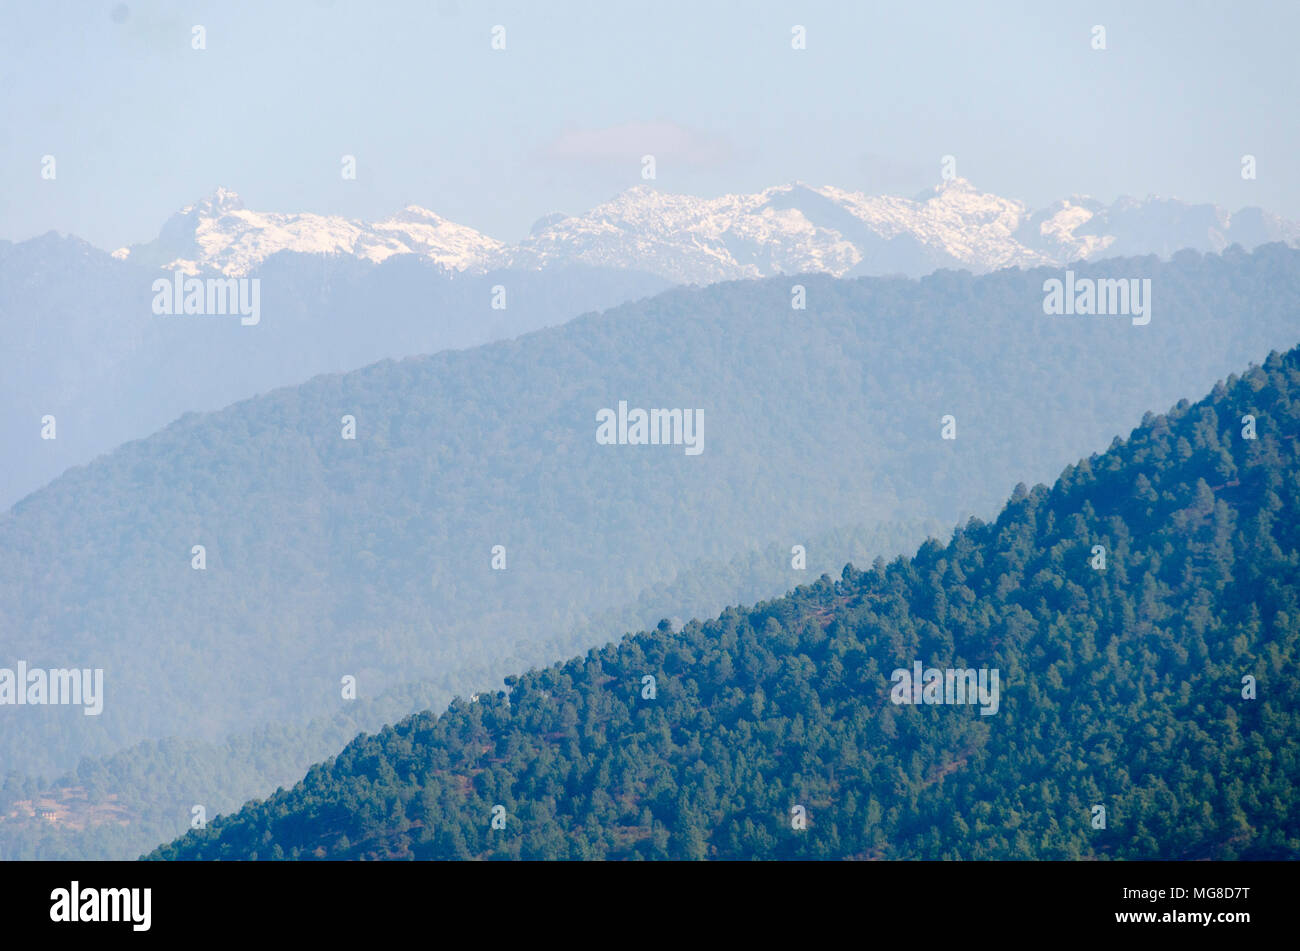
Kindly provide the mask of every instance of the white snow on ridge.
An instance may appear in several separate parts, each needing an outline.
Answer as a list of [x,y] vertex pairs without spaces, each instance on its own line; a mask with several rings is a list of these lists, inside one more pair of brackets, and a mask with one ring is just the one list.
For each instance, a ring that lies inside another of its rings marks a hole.
[[[1218,208],[1156,199],[1122,199],[1111,206],[1078,195],[1033,213],[1021,202],[980,191],[966,180],[954,178],[915,198],[869,195],[828,186],[815,187],[796,182],[753,193],[704,198],[668,193],[648,185],[635,186],[579,216],[548,216],[519,244],[508,245],[414,205],[375,223],[307,213],[287,214],[248,211],[236,194],[223,188],[171,218],[156,242],[113,253],[191,270],[214,269],[234,277],[248,273],[277,251],[350,254],[376,263],[398,254],[415,254],[450,270],[477,273],[496,268],[537,269],[575,264],[646,271],[685,284],[810,272],[833,274],[926,273],[943,265],[983,272],[1011,266],[1059,265],[1100,255],[1117,245],[1123,253],[1167,253],[1167,248],[1190,247],[1218,250],[1234,237],[1226,233],[1232,217]],[[1276,240],[1300,241],[1300,227],[1260,211],[1249,218],[1247,243]]]
[[304,213],[266,213],[247,210],[236,193],[220,188],[212,196],[183,209],[167,223],[159,240],[146,247],[153,257],[170,258],[179,267],[187,262],[231,276],[245,275],[278,251],[350,254],[376,263],[396,254],[418,254],[452,271],[470,269],[500,248],[500,242],[413,205],[386,220],[369,224],[341,217]]

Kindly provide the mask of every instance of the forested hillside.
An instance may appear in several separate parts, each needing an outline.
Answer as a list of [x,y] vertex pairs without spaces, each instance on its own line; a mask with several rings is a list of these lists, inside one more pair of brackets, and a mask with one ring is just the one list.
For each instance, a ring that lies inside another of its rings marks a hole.
[[[994,522],[969,519],[946,545],[928,541],[915,556],[823,578],[784,597],[673,632],[671,624],[506,681],[506,688],[359,738],[300,782],[155,852],[154,858],[1176,858],[1251,858],[1300,856],[1300,695],[1293,672],[1300,656],[1300,349],[1216,385],[1208,398],[1145,418],[1128,439],[1066,468],[1052,488],[1018,486]],[[1000,671],[1000,700],[991,716],[970,705],[898,705],[891,696],[891,672],[918,662],[939,668],[986,668]],[[796,806],[805,810],[806,827],[791,819]]]
[[[359,733],[373,731],[421,709],[445,707],[455,696],[444,680],[396,684],[372,699],[363,697],[309,723],[277,722],[214,741],[181,736],[145,741],[110,756],[82,759],[74,772],[51,781],[11,773],[0,785],[0,860],[51,859],[101,860],[129,858],[188,829],[194,805],[201,805],[209,815],[237,810],[249,797],[297,782],[312,764],[331,756]],[[643,591],[634,603],[606,611],[506,658],[488,653],[478,658],[466,657],[458,669],[459,680],[478,689],[500,682],[515,662],[544,664],[606,640],[610,631],[634,631],[655,623],[667,611],[675,612],[674,622],[680,627],[683,617],[708,616],[722,604],[753,601],[783,587],[790,576],[788,553],[779,546],[767,546],[721,564],[701,562],[682,570],[676,578]],[[936,522],[844,527],[812,538],[806,547],[809,574],[834,569],[844,557],[869,561],[879,554],[913,550],[925,536],[950,529]],[[37,809],[52,811],[52,819],[39,818]]]
[[[103,668],[106,698],[100,717],[69,707],[11,708],[16,728],[0,731],[0,762],[6,772],[51,780],[154,740],[177,739],[165,749],[241,750],[213,789],[211,760],[147,758],[156,778],[128,768],[134,787],[117,793],[185,827],[189,803],[235,805],[302,774],[267,776],[258,749],[232,737],[297,735],[308,723],[360,726],[351,705],[415,683],[433,699],[479,691],[509,673],[575,653],[662,617],[709,617],[740,598],[769,597],[863,555],[914,550],[916,524],[994,513],[1010,484],[1048,480],[1079,455],[1104,447],[1146,406],[1165,406],[1300,336],[1300,252],[1274,244],[1250,252],[1125,259],[1078,266],[1079,274],[1151,279],[1152,321],[1046,316],[1042,284],[1060,271],[941,272],[924,279],[796,277],[677,289],[507,342],[385,363],[275,391],[210,414],[194,414],[63,476],[0,516],[0,630],[9,663]],[[596,414],[620,404],[700,411],[700,454],[678,445],[600,445]],[[304,757],[338,748],[333,725],[300,748]],[[719,565],[732,587],[693,568]],[[357,701],[343,697],[343,677],[355,677]],[[759,554],[759,561],[733,575],[727,567]],[[806,548],[808,569],[796,568],[794,547]]]

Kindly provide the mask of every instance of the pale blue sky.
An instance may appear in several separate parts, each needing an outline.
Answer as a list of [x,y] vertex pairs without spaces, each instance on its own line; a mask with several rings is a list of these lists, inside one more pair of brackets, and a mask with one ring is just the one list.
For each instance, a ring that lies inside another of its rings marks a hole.
[[[1079,192],[1103,199],[1154,193],[1300,217],[1300,132],[1295,37],[1300,34],[1300,3],[947,3],[783,2],[474,2],[470,0],[163,3],[152,0],[20,3],[0,0],[0,237],[19,241],[50,230],[75,233],[106,249],[153,238],[168,215],[224,184],[260,211],[317,211],[375,220],[413,202],[506,241],[516,241],[545,213],[581,211],[640,181],[640,154],[658,155],[658,188],[706,196],[794,181],[909,195],[938,181],[941,155],[956,155],[958,173],[982,188],[1039,205]],[[358,179],[344,182],[338,168],[342,154],[357,155]],[[1240,179],[1241,154],[1258,156],[1258,181]],[[1093,24],[1106,26],[1108,50],[1097,53],[1089,44]],[[807,26],[808,49],[790,49],[791,25]],[[38,177],[44,154],[57,157],[57,180]],[[505,25],[507,50],[490,49],[490,29]],[[191,49],[193,24],[206,27],[207,49]]]

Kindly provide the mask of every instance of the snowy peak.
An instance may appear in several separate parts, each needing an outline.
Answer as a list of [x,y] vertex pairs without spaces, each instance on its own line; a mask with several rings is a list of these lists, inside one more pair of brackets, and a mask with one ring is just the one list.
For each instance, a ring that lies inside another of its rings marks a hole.
[[390,222],[404,222],[408,223],[417,222],[423,223],[432,222],[441,222],[445,220],[431,210],[413,204],[408,205],[397,214],[386,220]]
[[625,267],[649,271],[676,281],[698,283],[812,270],[840,273],[853,262],[854,248],[839,235],[819,230],[790,203],[776,200],[797,186],[779,186],[751,195],[727,195],[709,200],[668,193],[640,184],[579,216],[542,223],[522,242],[502,256],[508,266],[539,268],[566,261],[596,266]]
[[1087,196],[1074,196],[1033,212],[1023,202],[983,191],[965,179],[953,178],[912,198],[874,195],[799,182],[771,187],[757,193],[706,198],[669,194],[642,183],[580,216],[541,220],[525,240],[503,254],[504,261],[513,266],[544,267],[565,261],[647,270],[676,281],[699,283],[813,271],[843,276],[896,273],[918,276],[944,266],[983,272],[1011,266],[1055,266],[1103,255],[1171,254],[1182,248],[1216,252],[1235,242],[1249,248],[1268,241],[1300,242],[1300,227],[1252,208],[1232,216],[1213,205],[1195,205],[1172,199],[1121,199],[1109,207]]
[[114,252],[114,256],[187,271],[216,270],[234,276],[249,273],[278,251],[347,254],[377,263],[397,254],[416,254],[446,269],[476,273],[499,268],[537,269],[573,265],[640,270],[680,283],[703,283],[809,272],[848,276],[896,273],[918,276],[942,267],[962,267],[978,273],[1011,266],[1059,265],[1100,256],[1156,254],[1166,257],[1183,247],[1216,252],[1235,242],[1249,248],[1272,240],[1300,244],[1300,226],[1255,208],[1231,215],[1217,206],[1161,198],[1121,199],[1110,205],[1077,194],[1034,211],[1022,202],[982,191],[965,179],[954,177],[912,198],[864,193],[796,181],[755,192],[707,198],[664,192],[649,184],[637,184],[578,216],[555,214],[540,218],[521,242],[509,246],[413,203],[380,222],[367,223],[335,216],[250,211],[235,192],[222,188],[170,218],[156,242]]
[[248,210],[237,193],[220,187],[213,194],[181,210],[165,224],[157,241],[117,251],[114,255],[191,273],[212,269],[233,277],[248,274],[276,252],[350,254],[376,263],[396,254],[418,254],[450,270],[474,269],[488,255],[499,251],[500,243],[468,227],[451,222],[414,204],[384,221],[368,224],[347,218],[306,213],[280,214]]
[[243,201],[237,193],[219,186],[211,195],[192,205],[182,209],[182,215],[195,212],[210,216],[244,209]]
[[981,192],[960,178],[915,199],[871,195],[796,182],[749,194],[734,194],[708,199],[665,193],[644,184],[631,188],[582,216],[557,220],[537,229],[504,257],[512,266],[545,267],[566,258],[588,264],[640,268],[683,282],[706,283],[713,281],[815,271],[837,274],[890,272],[925,273],[939,266],[954,265],[986,270],[1011,264],[1041,264],[1046,257],[1021,245],[1014,236],[1027,215],[1023,204]]
[[479,270],[486,258],[499,252],[504,245],[472,228],[452,222],[429,210],[416,205],[408,205],[399,213],[370,226],[371,233],[393,242],[394,253],[411,253],[418,254],[451,271]]

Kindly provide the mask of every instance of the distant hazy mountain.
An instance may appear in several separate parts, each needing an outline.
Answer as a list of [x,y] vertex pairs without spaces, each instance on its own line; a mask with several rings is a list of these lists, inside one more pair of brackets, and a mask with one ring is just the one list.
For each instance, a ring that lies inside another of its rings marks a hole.
[[954,179],[916,197],[872,196],[832,187],[789,184],[750,194],[703,198],[666,193],[649,186],[636,186],[580,216],[548,215],[517,245],[507,245],[416,206],[375,224],[313,214],[270,214],[246,210],[236,194],[223,189],[172,217],[156,242],[114,252],[117,256],[152,264],[244,275],[279,250],[343,253],[378,262],[398,254],[415,254],[448,269],[473,273],[502,268],[540,269],[575,265],[642,270],[672,282],[700,283],[808,272],[845,276],[896,274],[920,276],[943,266],[964,268],[980,273],[1010,266],[1056,265],[1104,256],[1168,254],[1183,248],[1217,252],[1236,242],[1248,250],[1264,242],[1300,240],[1300,225],[1253,208],[1232,215],[1217,206],[1156,198],[1122,199],[1108,206],[1087,197],[1074,197],[1034,212],[1018,201],[980,191],[963,179]]
[[[379,364],[272,392],[208,414],[194,414],[62,476],[0,516],[0,625],[6,659],[49,667],[103,667],[109,696],[101,716],[27,706],[0,734],[0,761],[9,770],[48,774],[145,740],[179,733],[212,740],[268,722],[328,715],[340,708],[339,678],[354,673],[366,697],[414,679],[461,685],[462,679],[629,601],[701,560],[724,561],[763,545],[791,548],[836,526],[931,518],[949,524],[964,512],[990,511],[1009,483],[1049,478],[1082,452],[1105,445],[1139,406],[1167,405],[1183,392],[1300,336],[1300,252],[1274,244],[1252,252],[1115,260],[1080,268],[1081,277],[1149,275],[1156,293],[1152,322],[1045,316],[1042,284],[1055,271],[942,272],[922,280],[807,276],[808,309],[791,310],[788,278],[680,289],[508,341]],[[699,454],[684,445],[600,444],[597,418],[620,405],[700,411]],[[206,547],[206,570],[192,569],[194,545]],[[343,416],[356,419],[356,440],[343,439]],[[955,440],[940,438],[946,415],[955,417]],[[497,544],[506,569],[493,570]]]
[[[249,275],[259,281],[260,321],[245,327],[237,317],[160,316],[153,313],[153,281],[172,274],[135,259],[117,260],[79,240],[52,234],[17,244],[0,241],[0,328],[6,343],[0,350],[0,419],[0,510],[72,466],[82,464],[126,441],[147,436],[187,412],[213,410],[276,387],[302,382],[320,373],[350,371],[382,359],[471,346],[564,322],[579,314],[656,293],[668,285],[662,279],[624,268],[614,270],[575,266],[536,271],[458,273],[411,254],[397,254],[378,263],[343,254],[311,254],[284,249],[261,261]],[[43,417],[54,416],[56,439],[41,439]],[[505,287],[504,306],[493,308],[495,286]]]
[[[1122,200],[1109,206],[1079,197],[1036,212],[955,179],[913,200],[795,184],[706,200],[639,186],[580,216],[547,215],[522,242],[511,247],[414,205],[376,224],[314,214],[265,213],[247,210],[235,193],[222,189],[171,217],[156,241],[106,254],[77,239],[49,235],[19,243],[0,242],[0,325],[8,343],[0,362],[0,441],[12,460],[0,473],[0,509],[62,472],[130,439],[146,436],[184,412],[207,410],[324,372],[347,372],[379,359],[474,345],[511,336],[657,292],[672,282],[705,283],[812,271],[844,276],[929,273],[948,266],[980,273],[1013,265],[1032,267],[1114,255],[1170,254],[1183,247],[1217,252],[1234,242],[1248,248],[1274,240],[1296,242],[1297,226],[1253,208],[1231,216],[1217,207],[1161,199]],[[251,328],[234,321],[159,317],[151,310],[154,280],[176,272],[262,279],[263,318]],[[39,440],[40,421],[49,414],[58,420],[58,440]]]

